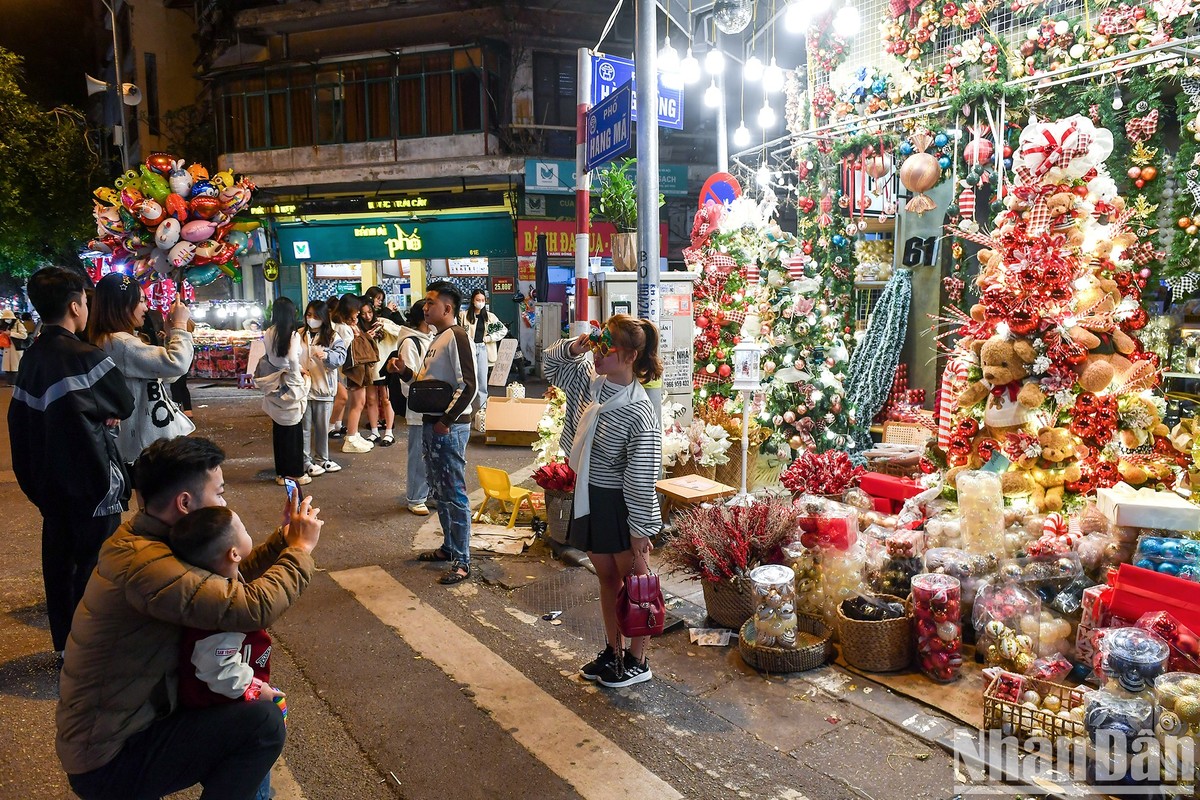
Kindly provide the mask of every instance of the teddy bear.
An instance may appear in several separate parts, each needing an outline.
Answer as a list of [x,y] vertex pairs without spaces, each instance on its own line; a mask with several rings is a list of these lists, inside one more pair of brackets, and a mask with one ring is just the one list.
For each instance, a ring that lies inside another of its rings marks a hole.
[[1123,406],[1127,402],[1126,413],[1140,411],[1148,421],[1147,426],[1135,429],[1121,428],[1119,432],[1122,443],[1126,449],[1131,450],[1148,443],[1153,443],[1153,436],[1169,436],[1171,432],[1163,422],[1159,414],[1158,407],[1149,399],[1140,395],[1136,395],[1126,401],[1122,401]]
[[1174,477],[1174,472],[1169,464],[1159,461],[1148,461],[1136,463],[1122,458],[1118,463],[1118,470],[1125,482],[1133,486],[1140,486],[1152,482],[1163,482],[1170,485]]
[[1079,481],[1083,475],[1075,438],[1068,429],[1059,427],[1045,427],[1038,432],[1038,439],[1042,453],[1029,471],[1032,478],[1044,491],[1038,507],[1043,511],[1057,511],[1062,509],[1065,484]]
[[[978,356],[983,379],[972,383],[958,396],[959,408],[971,407],[990,396],[984,424],[990,428],[1007,427],[1024,423],[1025,413],[1007,415],[992,413],[1006,408],[1005,396],[1026,412],[1041,406],[1046,397],[1035,382],[1023,383],[1029,375],[1029,367],[1037,357],[1033,347],[1025,340],[1009,339],[996,335],[986,340],[972,342],[973,348]],[[1012,420],[1004,421],[1004,416],[1011,416]],[[988,416],[994,417],[990,422]]]
[[978,252],[977,257],[980,267],[980,271],[975,282],[981,295],[990,287],[1000,282],[1004,258],[999,252],[991,249],[983,249]]
[[1066,215],[1074,208],[1076,197],[1072,192],[1059,192],[1048,196],[1045,202],[1047,209],[1053,222],[1069,222],[1069,220],[1059,220]]

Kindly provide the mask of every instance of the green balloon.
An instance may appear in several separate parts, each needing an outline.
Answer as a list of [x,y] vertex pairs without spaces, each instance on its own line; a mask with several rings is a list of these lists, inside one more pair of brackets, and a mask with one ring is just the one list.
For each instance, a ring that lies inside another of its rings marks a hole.
[[206,265],[204,266],[188,268],[186,272],[186,279],[195,286],[204,286],[211,283],[221,276],[222,272],[219,268],[213,265]]
[[141,178],[143,192],[162,204],[170,193],[170,187],[168,181],[158,174],[151,170],[143,164],[140,168],[142,177]]

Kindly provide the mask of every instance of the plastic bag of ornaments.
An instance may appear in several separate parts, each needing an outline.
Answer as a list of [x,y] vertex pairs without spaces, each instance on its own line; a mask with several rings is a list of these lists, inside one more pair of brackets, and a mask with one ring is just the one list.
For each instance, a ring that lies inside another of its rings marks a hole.
[[1139,537],[1132,563],[1138,567],[1200,583],[1200,541],[1143,534]]
[[[1154,689],[1158,706],[1156,730],[1161,748],[1164,778],[1177,780],[1180,784],[1194,783],[1200,767],[1195,767],[1196,738],[1200,735],[1200,677],[1190,673],[1168,672],[1156,679]],[[1190,775],[1183,770],[1190,764],[1195,768]]]
[[1060,555],[1032,556],[1001,561],[999,573],[1003,580],[1019,582],[1038,595],[1044,604],[1049,605],[1059,593],[1084,573],[1079,556],[1075,552]]
[[1018,582],[998,582],[986,583],[979,588],[974,601],[971,617],[976,639],[976,652],[981,655],[988,666],[998,666],[1008,671],[1023,674],[1029,670],[1037,656],[1041,600]]
[[1135,623],[1135,627],[1151,632],[1166,642],[1170,650],[1167,668],[1172,672],[1200,673],[1200,637],[1187,626],[1182,623],[1167,611],[1158,611],[1145,614]]
[[957,548],[936,547],[927,549],[924,556],[924,564],[926,573],[945,574],[957,578],[962,586],[962,602],[964,618],[971,613],[974,599],[980,588],[998,571],[999,559],[996,555],[987,555],[973,554]]
[[813,495],[803,495],[795,501],[795,506],[799,513],[797,522],[801,543],[808,548],[830,549],[844,551],[853,547],[858,540],[859,524],[858,509],[849,505]]
[[822,617],[826,608],[819,554],[815,549],[806,547],[798,540],[782,546],[785,565],[792,569],[795,575],[795,596],[797,612]]
[[832,628],[836,625],[836,609],[843,601],[857,596],[870,593],[864,582],[865,550],[861,544],[857,544],[844,551],[835,549],[821,549],[819,557],[823,603],[820,613],[823,620]]
[[866,549],[866,579],[871,588],[878,593],[904,597],[908,595],[912,577],[923,571],[924,535],[922,531],[903,529],[892,529],[877,525],[871,525],[863,532]]
[[1102,690],[1113,694],[1132,697],[1153,697],[1150,690],[1157,678],[1165,672],[1171,650],[1164,640],[1149,631],[1134,627],[1100,629],[1096,631],[1093,639],[1096,649],[1096,654],[1093,664],[1094,674]]

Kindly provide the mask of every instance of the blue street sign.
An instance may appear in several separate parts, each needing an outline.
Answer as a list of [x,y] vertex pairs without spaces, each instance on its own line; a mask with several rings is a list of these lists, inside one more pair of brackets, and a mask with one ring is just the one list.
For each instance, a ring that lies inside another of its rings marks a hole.
[[586,171],[591,172],[601,165],[611,160],[629,148],[632,143],[632,85],[625,84],[587,112],[586,121],[587,130],[585,152],[585,161]]
[[[592,80],[591,105],[595,106],[621,86],[627,83],[633,85],[633,97],[632,120],[637,121],[637,99],[634,60],[598,53],[592,55]],[[658,110],[659,125],[682,131],[684,107],[683,90],[666,88],[663,84],[661,74],[658,78],[659,105]]]

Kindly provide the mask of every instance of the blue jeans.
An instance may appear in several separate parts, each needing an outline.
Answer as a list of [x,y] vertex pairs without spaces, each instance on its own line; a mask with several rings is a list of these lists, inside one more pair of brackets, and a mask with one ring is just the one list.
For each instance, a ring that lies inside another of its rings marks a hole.
[[424,431],[423,424],[410,422],[407,427],[407,470],[406,501],[408,505],[413,505],[427,502],[429,491],[426,466],[424,459],[423,448]]
[[255,800],[270,800],[271,796],[270,781],[271,777],[270,772],[268,772],[259,788],[255,797]]
[[428,479],[438,500],[437,512],[444,536],[443,548],[455,561],[468,566],[471,526],[471,513],[465,485],[465,452],[470,433],[470,426],[466,423],[455,423],[447,435],[440,435],[435,432],[433,423],[423,423],[423,441],[426,470]]
[[486,408],[488,402],[489,392],[487,383],[489,369],[487,343],[475,343],[475,361],[477,385],[477,401],[474,409],[478,411]]

